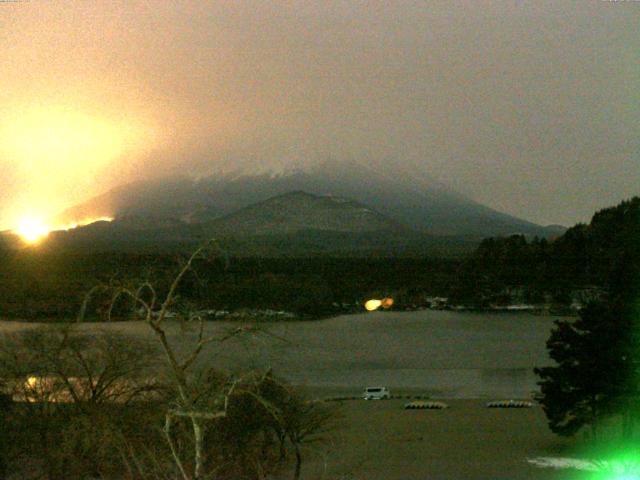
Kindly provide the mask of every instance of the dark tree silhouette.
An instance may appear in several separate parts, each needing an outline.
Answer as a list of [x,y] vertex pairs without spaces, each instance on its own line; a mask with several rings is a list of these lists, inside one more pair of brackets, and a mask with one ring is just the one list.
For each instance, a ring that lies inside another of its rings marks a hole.
[[579,319],[556,321],[555,326],[547,343],[551,358],[556,362],[556,366],[535,369],[536,374],[540,376],[541,401],[551,429],[555,433],[566,436],[572,435],[585,426],[590,426],[595,437],[597,433],[597,426],[600,420],[610,415],[623,415],[626,434],[631,434],[633,399],[638,397],[637,376],[640,353],[637,348],[639,335],[635,332],[633,310],[628,303],[618,301],[591,303],[581,311]]

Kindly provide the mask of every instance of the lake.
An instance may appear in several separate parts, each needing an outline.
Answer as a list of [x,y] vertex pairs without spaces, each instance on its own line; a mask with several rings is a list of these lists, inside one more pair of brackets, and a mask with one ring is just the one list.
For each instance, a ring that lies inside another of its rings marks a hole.
[[446,398],[529,397],[532,390],[537,388],[533,367],[550,364],[545,345],[553,323],[553,318],[520,313],[512,314],[495,314],[441,311],[416,312],[382,312],[343,316],[316,322],[273,325],[269,330],[278,336],[287,339],[287,343],[266,340],[253,342],[247,353],[256,366],[270,366],[294,383],[334,390],[343,394],[359,394],[365,386],[383,385],[398,390],[418,390],[431,395]]
[[[264,332],[247,338],[237,338],[222,344],[210,344],[202,353],[200,364],[219,365],[229,368],[273,368],[277,374],[322,396],[360,394],[366,386],[384,385],[398,393],[420,393],[442,398],[528,398],[537,387],[533,367],[551,364],[544,346],[556,317],[540,316],[527,313],[480,313],[426,310],[417,312],[376,312],[342,316],[318,321],[269,323],[264,325]],[[84,324],[79,327],[90,332],[99,329],[115,330],[134,335],[150,335],[146,326],[140,322],[117,322],[108,324]],[[197,336],[193,330],[182,332],[178,325],[170,325],[171,341],[185,352]],[[206,328],[208,335],[240,325],[227,322],[208,322]],[[0,333],[34,325],[14,322],[0,322]]]

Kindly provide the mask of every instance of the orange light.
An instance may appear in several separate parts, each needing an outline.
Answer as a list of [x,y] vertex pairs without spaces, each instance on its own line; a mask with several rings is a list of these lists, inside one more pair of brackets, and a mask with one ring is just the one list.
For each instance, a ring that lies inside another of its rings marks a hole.
[[394,304],[394,300],[391,298],[386,297],[388,298],[382,298],[381,304],[384,309],[389,309]]
[[377,299],[372,299],[367,301],[364,305],[366,310],[369,311],[374,311],[378,309],[382,304],[382,301]]
[[48,235],[50,229],[43,221],[36,219],[29,218],[21,221],[19,226],[14,232],[21,237],[27,243],[32,244],[38,242]]
[[66,231],[100,221],[111,221],[114,219],[110,217],[100,217],[96,218],[91,218],[65,225],[51,227],[41,220],[32,218],[27,218],[21,221],[18,227],[13,232],[22,238],[23,241],[28,244],[35,244],[47,237],[50,232],[61,231]]
[[69,103],[57,104],[35,97],[32,102],[18,105],[2,105],[2,118],[0,122],[0,169],[5,162],[10,162],[9,174],[20,179],[20,189],[4,201],[1,228],[16,227],[25,215],[38,218],[54,229],[60,224],[54,218],[71,205],[78,204],[108,188],[113,180],[112,171],[120,169],[119,164],[130,158],[137,158],[153,149],[157,141],[155,127],[142,118],[134,118],[122,111],[110,115],[105,109],[81,105],[73,106]]

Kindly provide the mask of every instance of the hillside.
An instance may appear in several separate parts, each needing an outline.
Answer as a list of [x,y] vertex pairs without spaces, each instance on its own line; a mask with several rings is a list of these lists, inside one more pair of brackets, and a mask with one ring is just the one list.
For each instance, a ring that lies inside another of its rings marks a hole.
[[206,215],[183,216],[157,215],[152,212],[129,212],[121,215],[112,222],[99,222],[72,230],[52,233],[41,247],[54,251],[70,250],[88,252],[112,251],[143,252],[174,252],[191,250],[208,239],[215,238],[228,254],[238,256],[268,257],[291,256],[302,257],[323,255],[346,256],[421,256],[425,255],[451,257],[469,253],[479,239],[475,237],[451,236],[435,236],[419,230],[414,230],[380,213],[368,205],[348,198],[325,195],[316,195],[301,191],[292,191],[252,204],[226,215],[211,219]]
[[389,218],[412,229],[435,235],[472,235],[478,237],[494,235],[520,234],[545,236],[561,233],[562,229],[556,227],[546,228],[483,206],[434,181],[424,171],[386,169],[357,162],[330,161],[311,167],[279,171],[261,170],[244,170],[217,173],[208,177],[193,179],[186,177],[123,185],[64,212],[60,217],[64,221],[106,215],[118,218],[123,216],[176,218],[188,224],[203,224],[231,214],[250,205],[294,191],[301,191],[320,196],[344,197],[363,204]]
[[385,230],[403,230],[402,226],[360,203],[346,198],[314,195],[301,191],[296,191],[273,197],[264,201],[243,208],[238,211],[214,221],[210,225],[213,230],[225,234],[242,234],[246,233],[254,235],[291,233],[306,230],[318,230],[340,232],[371,232]]
[[561,236],[551,241],[543,239],[528,240],[522,236],[513,236],[484,239],[460,272],[464,281],[458,285],[454,297],[461,303],[485,303],[495,301],[509,301],[508,296],[519,295],[521,301],[538,302],[550,297],[554,302],[565,303],[572,299],[580,301],[575,292],[582,292],[583,300],[599,291],[606,291],[617,295],[637,293],[640,282],[640,198],[635,197],[614,207],[603,209],[595,213],[588,225],[580,224],[571,227]]

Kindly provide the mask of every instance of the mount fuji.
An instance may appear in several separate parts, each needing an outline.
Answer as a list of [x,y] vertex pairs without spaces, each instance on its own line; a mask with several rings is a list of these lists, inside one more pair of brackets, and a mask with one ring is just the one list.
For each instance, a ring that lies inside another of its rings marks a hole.
[[328,161],[305,168],[261,168],[238,169],[198,178],[183,177],[159,179],[122,185],[64,212],[61,216],[62,221],[72,221],[81,218],[110,216],[141,229],[172,225],[202,225],[217,221],[239,210],[277,196],[293,192],[304,192],[315,196],[344,198],[363,205],[410,230],[435,235],[459,235],[479,237],[516,234],[547,236],[559,233],[558,227],[543,227],[484,206],[434,181],[417,169],[380,168],[355,162]]

